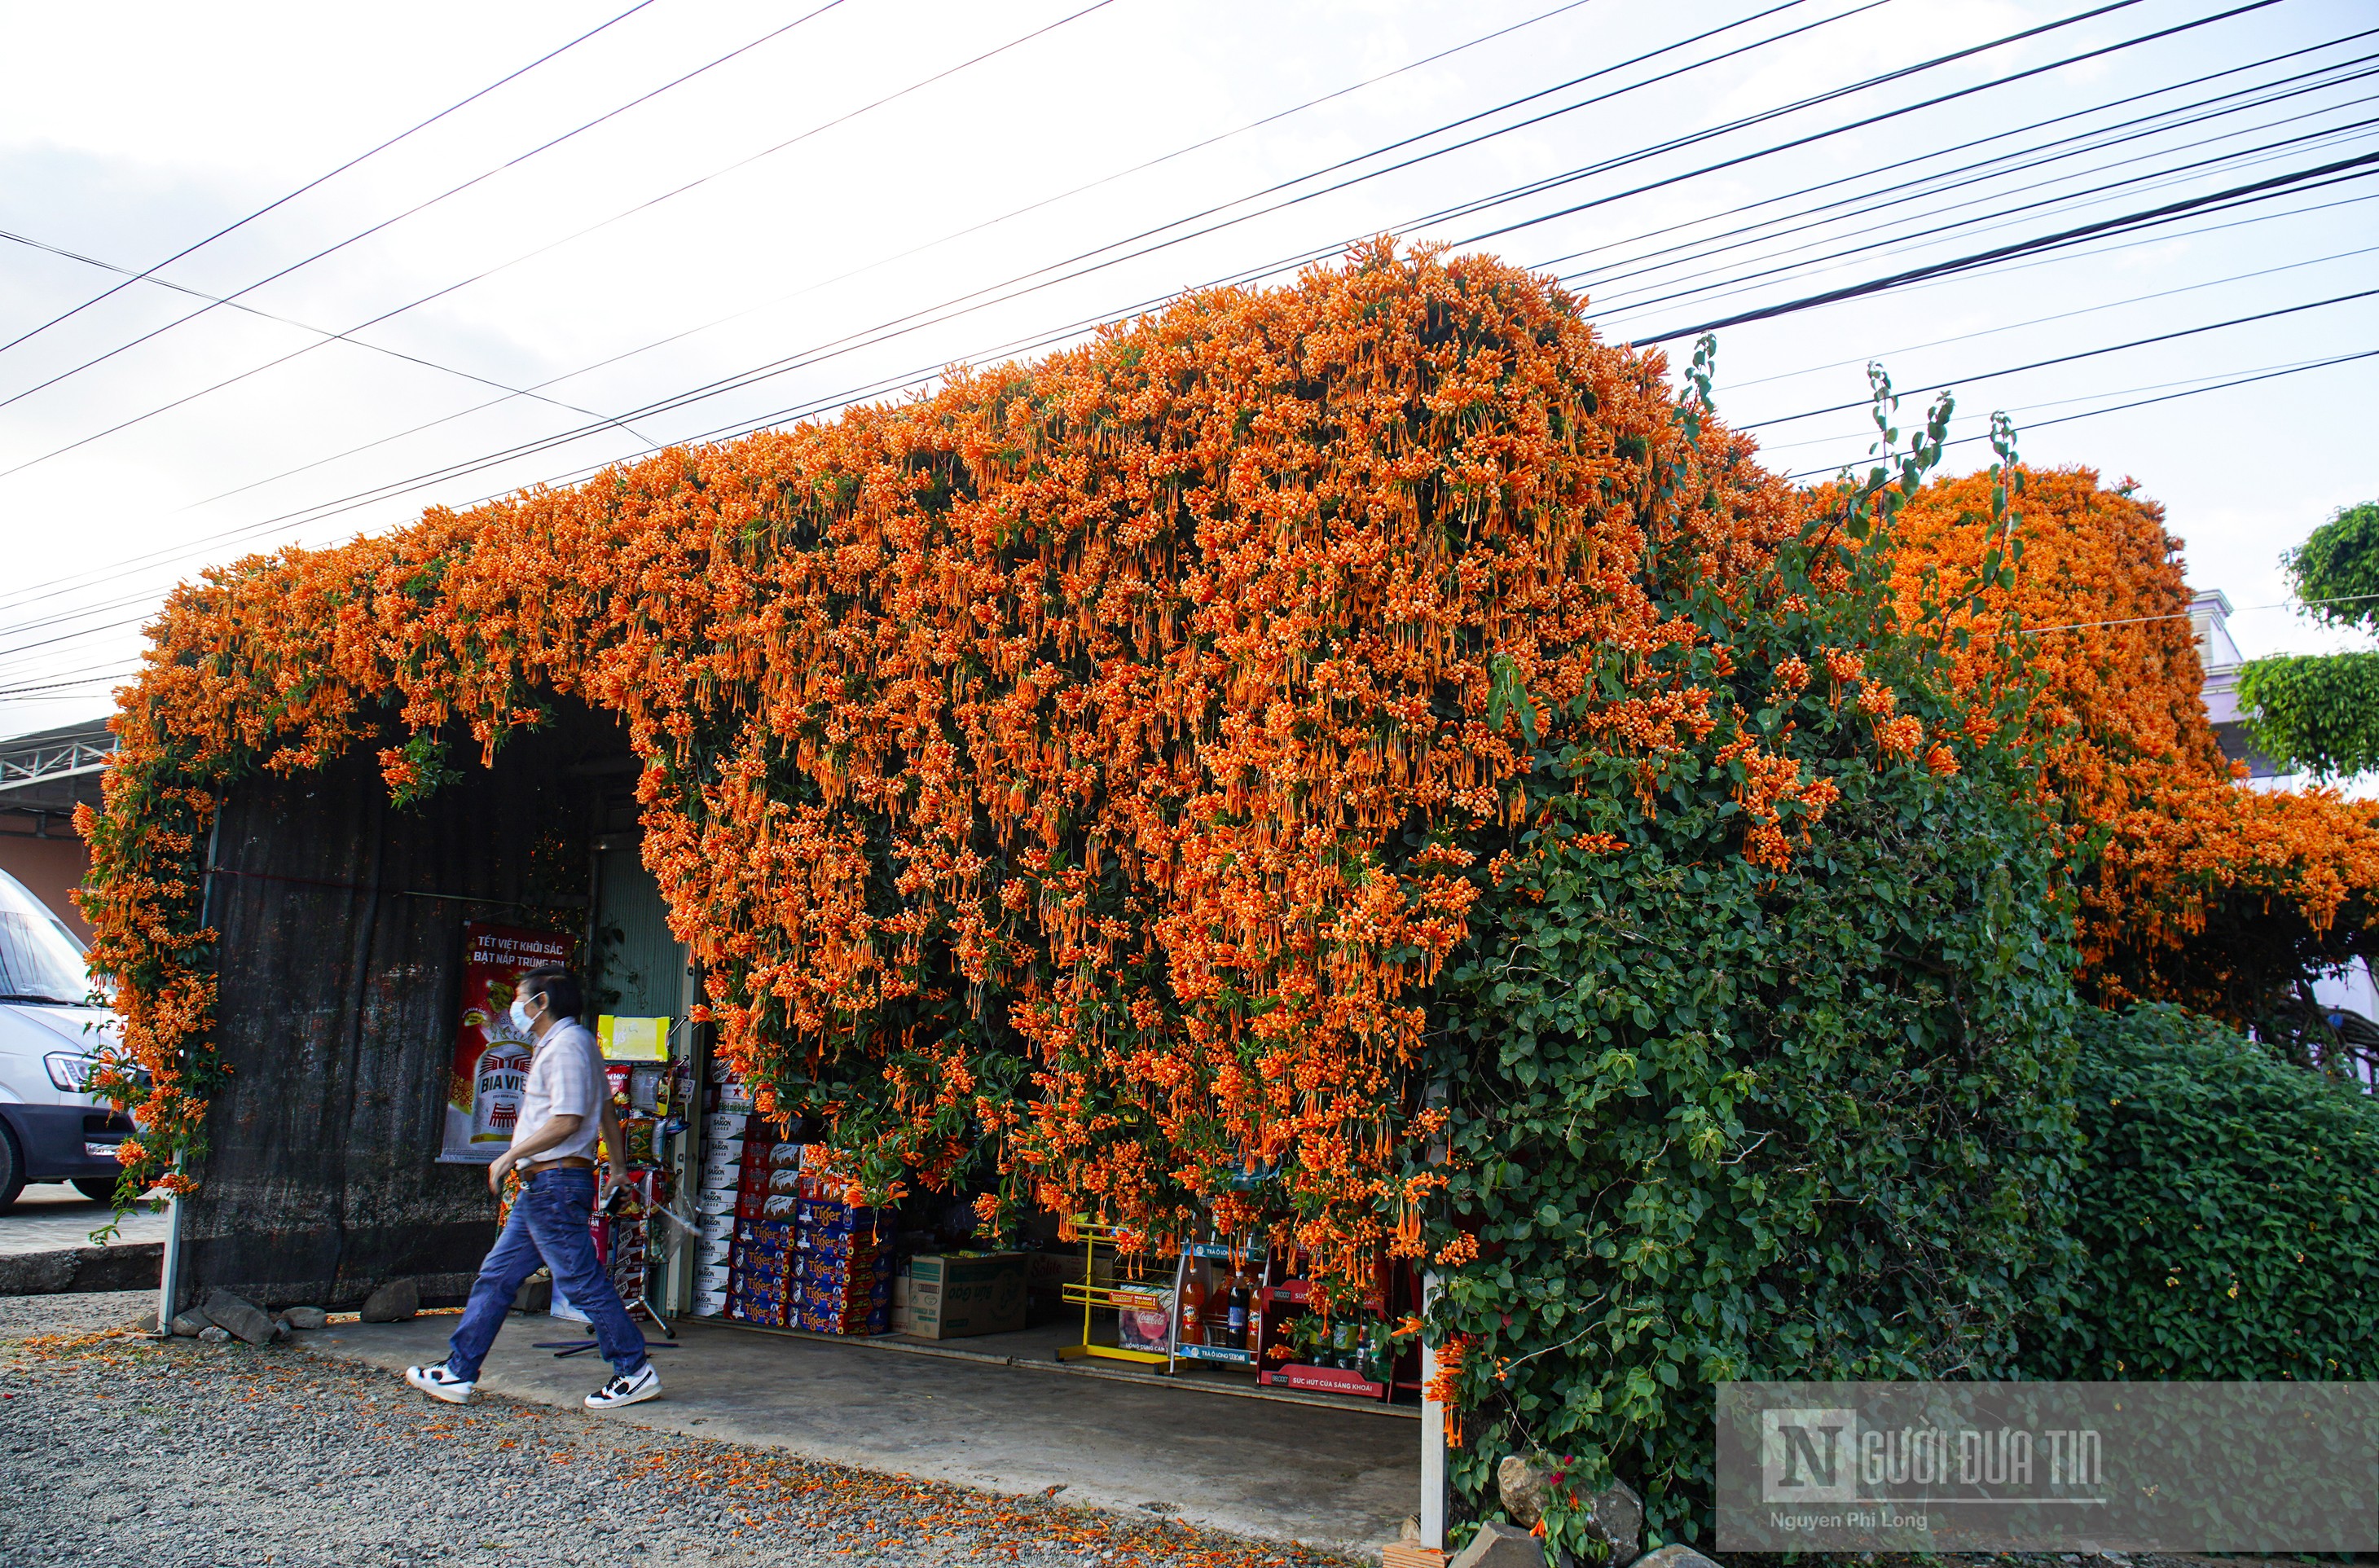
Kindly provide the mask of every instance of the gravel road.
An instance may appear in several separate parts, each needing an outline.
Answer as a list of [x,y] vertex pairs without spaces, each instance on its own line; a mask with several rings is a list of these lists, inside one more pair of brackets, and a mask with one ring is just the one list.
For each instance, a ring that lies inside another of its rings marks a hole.
[[123,1330],[154,1298],[149,1294],[0,1298],[0,1568],[89,1563],[115,1568],[380,1568],[384,1565],[632,1564],[935,1564],[987,1562],[1039,1568],[1324,1568],[1339,1559],[1197,1531],[1168,1521],[1013,1498],[793,1459],[772,1451],[682,1439],[637,1428],[629,1411],[600,1416],[489,1398],[464,1407],[433,1404],[382,1374],[303,1349],[152,1340]]

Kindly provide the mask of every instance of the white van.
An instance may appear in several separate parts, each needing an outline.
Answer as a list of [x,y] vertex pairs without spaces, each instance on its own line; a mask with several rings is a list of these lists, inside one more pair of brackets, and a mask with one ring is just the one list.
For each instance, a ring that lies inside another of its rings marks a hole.
[[115,1148],[135,1127],[128,1118],[82,1091],[96,1052],[115,1039],[117,1024],[110,1009],[90,1006],[84,945],[52,911],[14,878],[0,872],[0,1213],[14,1204],[26,1183],[67,1181],[91,1199],[112,1197],[119,1170]]

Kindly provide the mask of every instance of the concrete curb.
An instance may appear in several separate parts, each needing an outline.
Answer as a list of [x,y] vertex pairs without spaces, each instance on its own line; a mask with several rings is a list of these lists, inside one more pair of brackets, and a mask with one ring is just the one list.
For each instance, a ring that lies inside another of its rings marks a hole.
[[134,1290],[157,1287],[162,1268],[163,1243],[157,1241],[0,1255],[0,1297]]

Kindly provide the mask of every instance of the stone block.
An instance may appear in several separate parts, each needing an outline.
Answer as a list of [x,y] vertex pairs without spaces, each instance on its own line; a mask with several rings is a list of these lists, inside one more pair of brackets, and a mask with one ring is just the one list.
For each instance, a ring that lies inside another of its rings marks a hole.
[[1533,1529],[1541,1517],[1548,1484],[1547,1471],[1521,1454],[1508,1454],[1500,1461],[1496,1474],[1498,1496],[1511,1522],[1525,1529]]
[[1454,1558],[1451,1568],[1544,1568],[1544,1555],[1541,1544],[1532,1534],[1503,1524],[1489,1522],[1481,1526],[1476,1537]]
[[361,1308],[360,1318],[365,1322],[392,1322],[408,1321],[418,1313],[419,1306],[417,1286],[409,1277],[385,1283],[370,1294]]
[[202,1304],[204,1314],[211,1322],[250,1345],[263,1345],[272,1342],[278,1327],[272,1319],[252,1304],[231,1293],[218,1288],[209,1292]]
[[170,1321],[169,1327],[173,1334],[184,1337],[197,1337],[211,1324],[202,1313],[194,1309],[178,1313]]
[[1644,1512],[1641,1501],[1624,1482],[1614,1479],[1611,1486],[1587,1498],[1586,1534],[1603,1542],[1608,1549],[1607,1568],[1629,1568],[1639,1561]]
[[1717,1562],[1681,1544],[1672,1544],[1658,1548],[1637,1559],[1634,1568],[1721,1568]]
[[291,1329],[305,1331],[318,1330],[323,1327],[327,1320],[327,1314],[323,1309],[311,1306],[295,1306],[280,1315]]

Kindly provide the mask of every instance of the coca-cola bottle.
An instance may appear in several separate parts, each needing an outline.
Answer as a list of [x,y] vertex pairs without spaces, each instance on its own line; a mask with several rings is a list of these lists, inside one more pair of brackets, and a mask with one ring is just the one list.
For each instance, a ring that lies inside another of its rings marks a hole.
[[1253,1294],[1252,1283],[1243,1269],[1235,1272],[1230,1283],[1227,1298],[1226,1344],[1230,1348],[1243,1350],[1249,1348],[1251,1308]]

